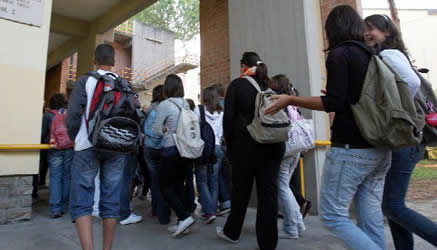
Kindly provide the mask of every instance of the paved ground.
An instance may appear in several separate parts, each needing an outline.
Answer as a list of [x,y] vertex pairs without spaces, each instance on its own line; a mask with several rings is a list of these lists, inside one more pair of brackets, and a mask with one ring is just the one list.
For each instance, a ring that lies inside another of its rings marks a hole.
[[[240,243],[236,245],[230,245],[218,239],[215,235],[215,225],[207,225],[199,221],[194,226],[191,234],[180,239],[172,239],[165,226],[160,226],[155,219],[149,216],[149,202],[135,201],[135,213],[145,216],[145,220],[140,224],[125,226],[118,226],[113,250],[165,250],[169,249],[186,250],[212,250],[227,249],[232,250],[236,249],[253,250],[257,247],[255,234],[254,223],[256,211],[252,209],[248,211]],[[38,249],[51,250],[71,250],[80,249],[74,226],[69,220],[68,216],[58,219],[52,219],[48,217],[48,208],[46,200],[36,204],[34,211],[34,218],[30,221],[9,225],[0,225],[0,250],[17,250]],[[341,250],[346,248],[322,227],[318,217],[312,216],[305,219],[307,230],[300,240],[280,240],[277,250],[289,250],[293,249],[302,250],[310,249],[333,250]],[[99,219],[94,219],[94,234],[96,249],[101,249],[101,228]],[[420,239],[416,239],[416,250],[428,250],[437,249]],[[394,249],[388,230],[386,230],[388,249]],[[220,218],[216,224],[221,226],[224,222],[224,218]],[[437,212],[435,208],[427,210],[435,215]],[[363,250],[367,248],[363,246]]]

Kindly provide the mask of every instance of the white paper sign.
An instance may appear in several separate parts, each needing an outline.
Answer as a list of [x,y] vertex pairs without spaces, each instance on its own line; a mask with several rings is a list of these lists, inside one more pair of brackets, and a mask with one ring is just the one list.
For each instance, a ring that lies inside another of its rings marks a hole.
[[42,25],[43,13],[44,0],[0,0],[0,18],[40,27]]

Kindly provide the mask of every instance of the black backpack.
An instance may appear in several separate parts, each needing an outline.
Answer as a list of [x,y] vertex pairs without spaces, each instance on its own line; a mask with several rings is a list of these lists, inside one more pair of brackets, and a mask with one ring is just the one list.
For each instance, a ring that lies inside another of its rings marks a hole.
[[211,126],[207,121],[206,123],[205,112],[205,106],[203,105],[199,105],[200,118],[199,125],[200,123],[200,128],[201,138],[204,142],[204,147],[201,158],[196,159],[196,162],[203,165],[208,164],[212,164],[216,163],[215,148],[215,136],[214,131]]
[[97,79],[96,87],[92,99],[89,111],[89,115],[87,121],[87,127],[89,139],[91,143],[96,150],[114,152],[136,152],[140,142],[140,138],[141,132],[138,124],[143,116],[141,112],[137,94],[126,80],[112,73],[101,75],[96,72],[90,72],[88,75]]

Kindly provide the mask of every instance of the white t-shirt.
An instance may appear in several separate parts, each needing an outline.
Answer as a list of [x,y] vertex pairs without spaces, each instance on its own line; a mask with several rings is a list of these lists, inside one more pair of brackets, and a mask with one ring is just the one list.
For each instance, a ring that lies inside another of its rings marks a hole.
[[[97,80],[93,77],[89,77],[87,80],[85,87],[86,88],[87,100],[86,112],[82,115],[82,119],[80,129],[75,139],[75,151],[81,151],[92,147],[92,145],[88,138],[88,134],[87,130],[86,121],[89,115],[89,110],[92,100],[93,95],[97,84]],[[100,75],[104,75],[108,73],[111,73],[116,74],[112,72],[99,69],[97,71]]]
[[380,54],[382,57],[384,62],[388,64],[393,70],[397,72],[401,79],[407,83],[411,94],[414,97],[420,87],[421,83],[420,79],[412,68],[411,64],[405,55],[400,51],[396,49],[385,49]]

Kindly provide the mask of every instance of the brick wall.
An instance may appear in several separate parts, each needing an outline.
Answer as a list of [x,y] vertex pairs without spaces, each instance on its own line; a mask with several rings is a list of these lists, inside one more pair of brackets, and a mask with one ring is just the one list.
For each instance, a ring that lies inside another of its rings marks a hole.
[[122,75],[121,72],[123,72],[125,68],[126,67],[131,68],[132,66],[132,62],[131,64],[132,58],[132,48],[124,48],[122,44],[116,41],[114,41],[112,45],[114,46],[115,52],[115,64],[112,70],[117,73]]
[[325,39],[325,47],[327,47],[326,35],[324,31],[324,26],[327,18],[332,9],[340,5],[344,5],[345,4],[349,5],[356,9],[360,14],[361,12],[361,0],[318,0],[320,1],[321,15],[322,24],[324,37]]
[[60,85],[62,70],[62,63],[59,63],[59,64],[55,66],[48,71],[46,72],[45,87],[44,94],[45,106],[48,106],[48,103],[50,96],[60,91]]
[[200,24],[201,46],[201,60],[200,64],[201,72],[201,87],[203,88],[215,83],[220,83],[228,85],[230,81],[230,67],[229,44],[229,37],[228,4],[228,0],[200,0]]
[[32,209],[32,196],[31,198],[32,190],[32,176],[8,176],[4,177],[0,177],[0,224],[12,223],[23,220],[27,220],[31,219]]

